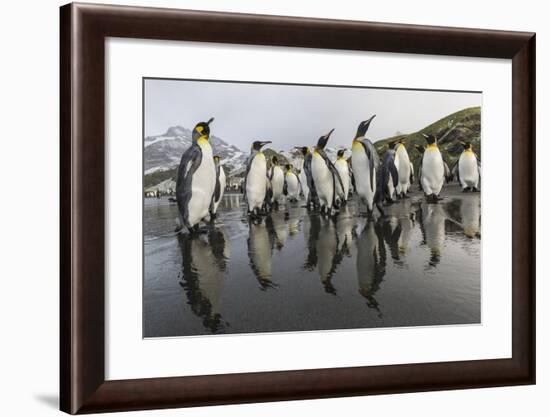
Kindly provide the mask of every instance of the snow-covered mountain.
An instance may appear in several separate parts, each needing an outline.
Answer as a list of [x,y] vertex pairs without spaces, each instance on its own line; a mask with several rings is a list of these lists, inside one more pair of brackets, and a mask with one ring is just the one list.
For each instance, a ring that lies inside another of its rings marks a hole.
[[[146,175],[158,171],[164,171],[176,168],[179,164],[182,154],[192,144],[192,131],[182,126],[174,126],[169,128],[166,132],[160,135],[146,137],[144,141],[144,167]],[[240,170],[246,163],[248,155],[243,152],[235,146],[228,144],[217,136],[211,135],[209,139],[215,154],[219,155],[222,163],[226,168],[226,172],[230,173]]]

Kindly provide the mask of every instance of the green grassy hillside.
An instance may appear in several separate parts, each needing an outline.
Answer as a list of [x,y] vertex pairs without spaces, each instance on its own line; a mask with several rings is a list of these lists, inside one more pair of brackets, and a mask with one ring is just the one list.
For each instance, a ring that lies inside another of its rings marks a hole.
[[422,134],[434,134],[438,139],[438,144],[444,158],[451,168],[460,155],[463,149],[459,141],[470,141],[477,156],[481,159],[480,137],[481,121],[481,107],[473,107],[467,108],[447,116],[414,133],[396,136],[377,141],[374,145],[381,155],[386,150],[389,142],[403,138],[410,158],[414,165],[416,173],[420,160],[420,153],[416,150],[415,145],[420,145],[425,146],[426,142]]

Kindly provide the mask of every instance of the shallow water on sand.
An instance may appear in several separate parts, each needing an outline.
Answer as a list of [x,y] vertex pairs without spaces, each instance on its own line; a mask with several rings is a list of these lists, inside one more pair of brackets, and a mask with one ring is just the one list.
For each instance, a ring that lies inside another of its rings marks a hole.
[[224,195],[215,224],[196,237],[174,233],[177,206],[166,199],[146,199],[144,206],[144,337],[180,336],[220,333],[242,333],[480,323],[480,193],[460,193],[458,187],[452,186],[442,190],[443,201],[428,205],[418,192],[386,208],[384,215],[369,222],[353,197],[334,221],[314,213],[308,213],[301,202],[284,204],[260,223],[248,223],[242,195]]

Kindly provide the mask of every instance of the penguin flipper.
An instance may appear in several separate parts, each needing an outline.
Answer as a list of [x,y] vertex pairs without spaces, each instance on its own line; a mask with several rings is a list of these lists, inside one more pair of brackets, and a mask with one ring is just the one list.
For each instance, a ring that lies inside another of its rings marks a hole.
[[311,155],[307,155],[304,161],[304,171],[306,175],[307,184],[309,189],[309,192],[313,201],[316,201],[317,197],[317,194],[312,174],[311,167],[312,158]]
[[394,159],[390,159],[388,162],[388,166],[390,174],[392,178],[393,186],[396,187],[397,187],[399,179],[399,177],[397,169],[393,160]]
[[247,201],[246,190],[247,180],[249,172],[251,168],[252,162],[255,156],[255,154],[252,154],[248,159],[247,163],[246,170],[244,178],[243,189],[243,195],[245,203]]
[[214,193],[213,197],[213,201],[218,202],[220,198],[221,192],[220,173],[220,169],[221,169],[219,165],[217,165],[216,168],[216,181]]
[[200,165],[202,161],[202,152],[199,146],[193,145],[185,151],[181,159],[177,174],[176,189],[176,198],[182,219],[186,222],[188,218],[188,204],[191,198],[192,193],[191,184],[193,175]]

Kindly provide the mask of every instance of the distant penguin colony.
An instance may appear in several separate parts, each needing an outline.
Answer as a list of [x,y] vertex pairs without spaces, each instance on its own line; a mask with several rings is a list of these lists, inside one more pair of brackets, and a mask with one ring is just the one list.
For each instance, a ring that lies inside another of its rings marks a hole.
[[[405,142],[410,138],[403,135],[389,142],[381,157],[372,140],[366,136],[375,115],[358,124],[349,152],[345,147],[338,150],[335,160],[331,160],[327,154],[326,147],[334,129],[319,137],[315,146],[294,146],[290,152],[268,150],[266,155],[263,148],[272,141],[253,141],[248,159],[242,187],[248,215],[254,217],[260,216],[278,208],[282,200],[293,203],[303,200],[308,211],[317,211],[328,216],[334,215],[345,206],[352,195],[357,195],[357,203],[366,207],[367,217],[373,217],[375,207],[384,216],[384,206],[409,197],[415,178],[414,167],[409,152],[419,161],[416,174],[418,187],[423,192],[428,203],[434,203],[441,199],[441,192],[445,183],[456,179],[464,192],[478,192],[480,188],[481,168],[480,162],[470,142],[459,142],[462,150],[451,171],[440,150],[437,137],[433,134],[421,133],[426,145],[411,142],[408,150]],[[179,210],[181,227],[185,227],[192,233],[198,232],[200,222],[212,221],[216,218],[227,184],[226,173],[219,155],[214,155],[209,141],[212,118],[205,122],[197,123],[192,132],[192,145],[183,153],[178,169],[176,183],[176,200]]]

